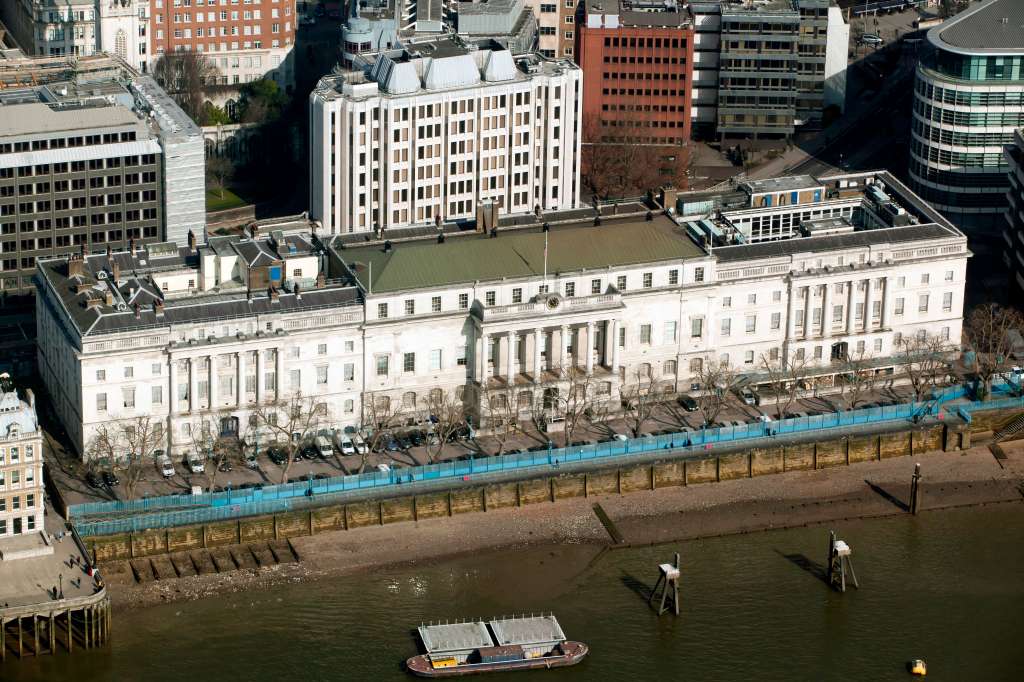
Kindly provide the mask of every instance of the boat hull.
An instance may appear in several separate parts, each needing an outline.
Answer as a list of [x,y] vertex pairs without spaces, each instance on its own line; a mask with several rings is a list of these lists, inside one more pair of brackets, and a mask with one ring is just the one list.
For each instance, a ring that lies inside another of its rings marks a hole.
[[453,677],[491,672],[568,667],[579,663],[587,654],[589,650],[586,644],[579,642],[567,641],[559,645],[563,653],[535,658],[504,662],[466,664],[443,668],[433,668],[427,655],[416,656],[407,660],[407,668],[410,673],[420,677],[432,678]]

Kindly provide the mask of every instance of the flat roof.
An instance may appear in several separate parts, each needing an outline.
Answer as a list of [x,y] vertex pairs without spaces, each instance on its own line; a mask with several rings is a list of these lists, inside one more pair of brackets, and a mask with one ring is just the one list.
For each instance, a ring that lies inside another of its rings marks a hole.
[[929,41],[940,48],[955,52],[975,54],[1024,53],[1024,3],[1020,0],[991,0],[979,4],[947,20],[941,25],[930,30],[928,34]]
[[[541,276],[544,272],[545,237],[541,228],[499,232],[495,239],[483,234],[448,237],[443,244],[435,240],[398,243],[393,242],[388,252],[381,246],[337,249],[338,256],[346,262],[364,287],[376,293],[514,278]],[[547,272],[552,274],[702,257],[707,254],[678,226],[665,216],[656,216],[649,222],[642,218],[613,219],[605,217],[600,226],[553,226],[548,234]]]
[[499,645],[531,645],[565,641],[566,638],[556,618],[552,615],[534,616],[494,619],[489,622],[491,628]]
[[757,180],[747,180],[740,185],[749,189],[751,193],[756,194],[780,191],[792,191],[822,187],[825,184],[808,175],[797,175],[795,176],[787,176]]
[[921,224],[901,227],[868,229],[843,234],[802,237],[750,244],[718,247],[713,250],[713,255],[722,263],[796,254],[800,253],[832,251],[878,244],[911,242],[934,239],[963,237],[960,233],[938,224]]
[[427,653],[431,654],[470,650],[494,646],[494,642],[484,623],[480,621],[458,623],[422,625],[417,629]]
[[29,134],[49,133],[110,127],[128,125],[140,125],[140,120],[126,106],[112,105],[76,107],[56,110],[41,102],[27,102],[23,103],[0,104],[0,136],[21,136]]

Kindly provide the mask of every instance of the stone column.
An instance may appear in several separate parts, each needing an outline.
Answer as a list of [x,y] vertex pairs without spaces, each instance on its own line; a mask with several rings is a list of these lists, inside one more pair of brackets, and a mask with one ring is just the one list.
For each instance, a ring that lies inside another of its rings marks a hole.
[[263,349],[256,349],[256,401],[258,405],[265,400],[265,395],[266,391],[265,384],[265,358]]
[[619,371],[620,363],[619,329],[621,324],[620,320],[612,320],[612,364],[611,369],[613,374],[617,375]]
[[812,326],[813,318],[811,307],[811,286],[809,285],[804,288],[803,294],[804,296],[804,321],[802,338],[805,340],[810,337],[810,331]]
[[275,357],[275,374],[276,400],[282,400],[284,396],[283,388],[284,368],[284,357],[283,348],[279,347],[274,349]]
[[569,327],[565,325],[560,326],[559,339],[559,372],[566,372],[567,360],[567,356],[566,343],[569,332]]
[[534,343],[533,348],[533,366],[534,382],[539,381],[543,371],[542,362],[542,352],[544,341],[544,336],[542,328],[536,328],[533,332]]
[[208,359],[209,366],[208,395],[208,405],[211,410],[215,408],[218,404],[218,398],[217,394],[218,386],[218,380],[217,355],[210,355]]
[[178,413],[179,408],[178,401],[178,388],[177,361],[172,358],[168,361],[169,369],[169,386],[170,390],[169,403],[170,409],[169,414],[172,416]]
[[517,335],[515,331],[509,331],[507,335],[507,354],[506,358],[507,366],[507,370],[506,375],[509,387],[514,383],[515,372]]
[[887,276],[882,278],[883,286],[881,313],[881,327],[886,330],[889,326],[889,321],[891,301],[891,293],[890,278]]
[[822,298],[822,318],[821,333],[823,337],[827,338],[831,336],[832,326],[832,291],[833,283],[825,283]]
[[797,306],[796,300],[798,289],[791,281],[788,293],[788,301],[787,317],[785,333],[785,341],[789,342],[793,340],[795,333],[795,329]]
[[872,326],[872,315],[873,293],[873,279],[869,278],[866,282],[865,306],[864,319],[864,330],[867,331],[871,330]]
[[856,282],[852,280],[845,283],[847,291],[846,330],[847,335],[853,334],[855,326],[855,296]]
[[586,325],[586,343],[584,348],[585,358],[585,371],[588,376],[593,374],[593,356],[594,334],[594,324],[592,321],[588,321]]
[[485,333],[481,330],[479,341],[479,346],[480,350],[479,354],[478,363],[479,367],[478,380],[482,383],[486,381],[488,376],[489,346],[489,334]]
[[190,380],[189,397],[189,411],[193,413],[198,412],[200,408],[198,393],[198,378],[200,369],[199,362],[199,358],[194,357],[189,359]]
[[602,365],[609,368],[611,367],[611,361],[613,354],[613,347],[615,332],[615,322],[612,318],[604,322],[604,330],[605,328],[602,358]]
[[236,405],[240,408],[244,406],[247,402],[246,397],[245,385],[246,375],[246,351],[241,351],[236,354],[237,371],[236,386]]

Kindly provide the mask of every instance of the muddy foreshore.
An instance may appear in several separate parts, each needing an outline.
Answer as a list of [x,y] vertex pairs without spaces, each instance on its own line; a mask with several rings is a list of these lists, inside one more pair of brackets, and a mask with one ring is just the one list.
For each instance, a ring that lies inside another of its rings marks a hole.
[[[905,457],[824,470],[792,472],[750,479],[564,501],[458,516],[295,538],[290,541],[300,561],[270,567],[136,584],[126,562],[100,568],[107,578],[114,609],[119,611],[231,593],[269,589],[278,585],[443,560],[471,554],[535,546],[572,544],[593,546],[595,555],[604,548],[617,548],[860,519],[905,514],[914,462],[921,461],[924,475],[922,509],[927,512],[954,507],[1024,501],[1024,445],[1004,444],[1008,458],[999,463],[985,447],[964,452],[934,453],[915,459]],[[599,504],[615,530],[611,532],[600,521],[593,508]],[[612,534],[622,537],[620,544],[612,541]]]

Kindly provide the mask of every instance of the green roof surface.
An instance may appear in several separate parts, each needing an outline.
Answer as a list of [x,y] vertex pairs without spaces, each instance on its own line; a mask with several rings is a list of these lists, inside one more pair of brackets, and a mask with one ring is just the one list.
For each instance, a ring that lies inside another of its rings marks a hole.
[[[387,254],[381,246],[341,249],[337,253],[355,272],[362,285],[369,286],[369,274],[372,269],[372,292],[378,293],[520,277],[541,276],[544,271],[544,233],[539,231],[501,233],[495,238],[479,235],[450,237],[443,243],[424,241],[395,243]],[[705,253],[667,219],[659,217],[652,221],[620,223],[609,221],[600,226],[553,228],[549,231],[548,273],[560,273],[701,257]]]

